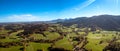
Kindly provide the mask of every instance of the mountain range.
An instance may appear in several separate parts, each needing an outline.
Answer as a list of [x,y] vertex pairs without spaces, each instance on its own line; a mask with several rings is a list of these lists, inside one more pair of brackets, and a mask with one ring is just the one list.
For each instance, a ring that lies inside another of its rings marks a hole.
[[117,16],[113,15],[99,15],[99,16],[85,17],[80,17],[72,19],[68,19],[62,20],[63,19],[54,20],[54,22],[61,24],[65,26],[70,26],[74,24],[77,24],[79,28],[80,27],[98,27],[104,30],[115,30],[119,31],[120,29],[120,17],[118,14]]
[[41,21],[27,22],[12,22],[0,23],[0,25],[5,24],[30,24],[43,23],[50,23],[54,24],[54,23],[63,25],[64,26],[70,26],[75,24],[79,25],[77,27],[83,28],[86,27],[95,28],[99,28],[105,30],[111,30],[112,32],[112,30],[116,31],[120,31],[120,15],[97,15],[99,16],[85,17],[80,17],[68,19],[58,19],[50,21]]

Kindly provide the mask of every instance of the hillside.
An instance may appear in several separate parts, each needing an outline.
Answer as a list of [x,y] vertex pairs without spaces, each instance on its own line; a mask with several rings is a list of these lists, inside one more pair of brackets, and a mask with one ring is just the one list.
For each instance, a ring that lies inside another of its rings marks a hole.
[[120,16],[106,15],[98,15],[100,16],[95,16],[91,17],[87,18],[89,17],[81,17],[73,19],[71,19],[63,21],[59,22],[61,21],[58,22],[56,22],[65,26],[69,26],[75,24],[79,25],[77,26],[80,27],[97,27],[101,28],[105,30],[120,30]]

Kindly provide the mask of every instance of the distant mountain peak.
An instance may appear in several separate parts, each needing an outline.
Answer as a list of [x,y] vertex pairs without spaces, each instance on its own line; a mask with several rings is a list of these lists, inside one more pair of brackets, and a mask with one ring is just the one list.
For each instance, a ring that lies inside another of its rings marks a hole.
[[94,25],[101,28],[105,30],[120,30],[119,27],[120,29],[120,16],[116,15],[99,15],[97,16],[93,16],[88,18],[86,17],[80,17],[68,20],[66,20],[62,22],[59,23],[66,26],[74,25],[72,24],[78,24],[79,27],[88,27],[92,25]]

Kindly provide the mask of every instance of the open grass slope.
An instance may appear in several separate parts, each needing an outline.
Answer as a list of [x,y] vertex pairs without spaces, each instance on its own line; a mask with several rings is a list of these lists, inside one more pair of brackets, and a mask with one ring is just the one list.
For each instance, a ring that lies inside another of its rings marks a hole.
[[0,42],[13,42],[14,41],[15,42],[20,40],[20,37],[19,39],[17,35],[16,37],[17,34],[23,31],[24,30],[19,30],[19,31],[11,33],[10,35],[5,37],[5,39],[0,39]]
[[39,48],[39,50],[48,51],[48,47],[49,48],[51,44],[47,43],[37,43],[31,42],[30,41],[29,46],[26,47],[26,51],[37,51]]
[[57,33],[55,32],[54,32],[52,33],[51,33],[47,35],[46,34],[46,39],[51,40],[57,39],[57,38],[61,36]]
[[11,30],[0,30],[0,34],[6,34]]
[[41,34],[33,34],[28,38],[40,39],[45,39],[45,37]]
[[[100,33],[94,33],[94,34],[91,32],[89,33],[87,37],[89,42],[86,46],[85,44],[85,48],[89,51],[92,51],[90,50],[95,51],[102,51],[105,47],[106,46],[108,45],[108,41],[109,43],[112,39],[112,38],[116,36],[115,33],[116,32],[106,31],[104,33],[104,31]],[[104,41],[101,43],[100,45],[100,41]]]
[[0,48],[0,51],[20,51],[20,48],[22,48],[22,46],[11,46],[13,47],[5,48]]
[[69,42],[67,38],[64,38],[56,42],[54,47],[57,48],[63,48],[67,50],[72,50],[73,48],[72,44]]

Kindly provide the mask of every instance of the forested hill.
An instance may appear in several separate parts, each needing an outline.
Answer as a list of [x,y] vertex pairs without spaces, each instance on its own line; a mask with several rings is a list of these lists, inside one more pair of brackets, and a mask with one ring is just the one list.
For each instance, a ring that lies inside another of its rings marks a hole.
[[[120,16],[108,15],[98,15],[100,16],[86,17],[81,17],[73,19],[66,20],[62,21],[58,21],[57,23],[67,26],[74,25],[72,24],[77,24],[79,28],[80,27],[97,27],[101,28],[105,30],[120,30]],[[57,21],[57,20],[56,19],[56,21]]]

